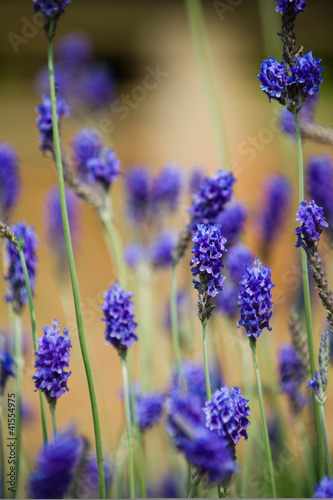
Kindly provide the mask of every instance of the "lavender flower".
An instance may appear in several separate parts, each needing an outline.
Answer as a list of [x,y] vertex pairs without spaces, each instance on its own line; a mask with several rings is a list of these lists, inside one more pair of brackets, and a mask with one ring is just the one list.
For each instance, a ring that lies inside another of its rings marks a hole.
[[43,15],[45,17],[56,22],[59,18],[65,11],[65,9],[71,2],[71,0],[33,0],[33,4],[34,12],[41,12]]
[[[51,101],[49,95],[43,95],[43,103],[37,106],[35,110],[39,113],[36,120],[38,129],[40,133],[39,139],[40,145],[41,150],[44,152],[48,151],[53,152],[54,148],[53,139],[52,120]],[[56,110],[58,123],[62,117],[69,115],[69,108],[66,104],[64,98],[59,95],[56,100]]]
[[[8,270],[5,279],[8,284],[7,293],[5,297],[5,301],[12,303],[14,310],[18,313],[20,313],[24,304],[28,303],[28,298],[25,284],[25,280],[22,266],[18,252],[11,241],[8,241],[6,248],[6,255],[8,262]],[[27,226],[22,221],[10,228],[19,240],[23,238],[24,242],[23,253],[25,258],[32,292],[34,294],[36,274],[36,269],[37,261],[36,250],[38,242],[33,226]]]
[[313,95],[319,91],[319,86],[323,80],[322,75],[323,67],[319,67],[322,60],[314,58],[311,50],[309,53],[295,58],[296,60],[296,65],[291,69],[292,75],[287,84],[289,86],[297,85],[301,100],[305,100],[309,95]]
[[189,210],[191,218],[191,230],[195,232],[197,224],[213,224],[219,214],[224,208],[226,204],[231,198],[233,194],[232,187],[235,181],[235,179],[231,172],[218,170],[213,178],[206,177],[200,186],[198,191],[193,196],[193,202]]
[[313,379],[311,379],[308,383],[307,388],[313,388],[314,391],[316,396],[318,397],[319,396],[320,384],[320,375],[318,371],[316,369]]
[[3,396],[6,383],[9,376],[11,376],[15,377],[13,370],[14,361],[11,356],[7,349],[0,347],[0,397]]
[[161,394],[138,394],[135,399],[136,406],[136,410],[137,422],[141,431],[146,431],[153,427],[157,423],[162,419],[164,410],[165,396]]
[[108,148],[104,148],[101,156],[94,158],[90,158],[87,162],[86,166],[87,170],[87,180],[90,182],[98,182],[102,184],[105,190],[108,190],[110,185],[115,179],[119,177],[120,173],[120,168],[121,164],[115,153],[112,149]]
[[260,67],[261,71],[258,75],[258,79],[261,84],[260,89],[270,98],[268,100],[275,99],[284,104],[286,98],[284,98],[287,79],[285,65],[276,61],[276,59],[272,57],[268,59],[263,61]]
[[[58,187],[55,186],[48,191],[45,201],[46,225],[47,236],[50,248],[52,248],[61,260],[61,266],[63,266],[63,259],[66,259],[66,245],[64,235],[61,213],[59,193]],[[75,194],[70,189],[66,188],[65,191],[66,204],[70,227],[73,248],[77,247],[79,239],[79,216],[80,214],[78,205],[79,201]]]
[[276,7],[276,11],[282,13],[280,14],[284,14],[289,10],[287,9],[292,9],[295,13],[295,15],[302,11],[304,11],[306,4],[305,0],[276,0],[274,1],[278,2],[278,6]]
[[49,403],[54,405],[60,396],[68,391],[67,380],[71,373],[64,370],[69,367],[70,348],[72,347],[69,337],[67,328],[63,330],[63,336],[60,335],[60,326],[59,321],[55,319],[50,326],[43,327],[43,337],[37,340],[39,347],[35,354],[36,358],[34,365],[36,369],[33,379],[35,384],[35,389],[44,392]]
[[280,347],[279,354],[279,368],[281,392],[287,395],[290,399],[293,409],[296,414],[300,412],[302,408],[308,404],[308,399],[301,393],[301,387],[305,379],[305,375],[301,359],[292,344],[285,344]]
[[[70,492],[70,496],[74,498],[95,499],[99,497],[98,467],[97,465],[96,452],[91,452],[85,459],[83,458],[80,465],[78,474],[75,479],[75,483],[73,488]],[[105,489],[108,494],[112,484],[114,467],[112,462],[108,457],[103,457],[103,461],[105,482]],[[82,466],[82,462],[84,462],[83,468]]]
[[300,227],[296,229],[296,236],[299,237],[295,246],[298,247],[308,248],[318,244],[322,232],[325,227],[329,227],[323,215],[324,210],[322,207],[318,207],[312,199],[308,205],[306,201],[300,203],[299,211],[297,213],[296,220],[301,223]]
[[226,205],[223,211],[218,215],[216,219],[216,223],[221,225],[221,232],[224,238],[226,238],[228,247],[236,242],[238,238],[244,229],[246,219],[247,219],[248,212],[244,204],[237,200]]
[[29,498],[40,499],[51,499],[62,498],[67,495],[75,474],[79,465],[83,448],[83,443],[82,439],[74,434],[73,430],[69,430],[58,434],[54,442],[49,443],[42,449],[37,458],[35,469],[29,479],[28,492]]
[[172,231],[164,231],[159,234],[153,243],[150,249],[150,260],[151,264],[155,267],[166,267],[171,266],[173,261],[172,254],[175,246],[176,240],[176,234]]
[[102,151],[103,142],[102,137],[98,129],[92,128],[85,128],[76,133],[72,141],[72,153],[73,159],[79,175],[84,179],[87,174],[87,168],[86,166],[89,159],[99,157]]
[[109,343],[115,347],[121,357],[125,357],[128,349],[132,344],[138,340],[136,333],[136,326],[135,317],[133,312],[135,307],[131,300],[133,293],[124,291],[116,281],[103,296],[105,300],[104,304],[101,307],[104,313],[104,319],[101,320],[106,324],[105,334],[106,338],[106,343]]
[[251,341],[256,341],[261,334],[264,328],[271,330],[269,322],[273,315],[271,310],[273,306],[271,291],[275,284],[271,280],[271,270],[267,265],[263,266],[258,257],[251,268],[247,267],[245,271],[245,275],[240,283],[241,289],[239,293],[238,302],[241,313],[241,317],[238,324],[238,327],[244,326],[246,330],[247,334]]
[[250,422],[247,417],[250,415],[250,408],[246,406],[249,401],[243,397],[238,387],[234,387],[230,391],[228,385],[216,391],[213,395],[210,401],[207,401],[203,410],[206,416],[206,426],[214,433],[223,438],[227,441],[232,452],[242,435],[247,441],[248,437],[246,429]]
[[86,33],[82,32],[74,32],[76,33],[71,33],[60,38],[57,42],[55,46],[55,52],[57,57],[64,63],[70,65],[79,66],[85,64],[90,63],[92,59],[92,46],[90,38]]
[[244,274],[246,267],[250,267],[252,265],[254,258],[253,252],[243,243],[239,243],[235,245],[228,251],[225,262],[227,268],[231,279],[238,284],[241,280]]
[[128,214],[133,221],[137,223],[141,223],[148,218],[150,214],[151,202],[151,185],[152,181],[149,169],[143,166],[134,166],[129,169],[126,178],[126,187],[128,210]]
[[216,307],[219,312],[224,315],[232,319],[233,319],[238,315],[239,311],[238,302],[239,286],[229,281],[227,281],[222,290],[218,295],[216,299]]
[[321,481],[319,485],[315,486],[315,494],[313,498],[333,498],[333,479],[329,479],[326,475]]
[[18,171],[18,158],[16,150],[10,145],[8,143],[2,142],[0,145],[0,215],[2,220],[6,221],[10,211],[17,202],[20,186],[20,181]]
[[323,207],[325,217],[331,226],[333,222],[333,200],[331,195],[333,190],[333,163],[328,155],[324,154],[324,155],[313,156],[308,159],[307,166],[307,188],[310,196],[318,206]]
[[141,261],[143,260],[144,256],[144,250],[142,246],[134,242],[127,244],[124,250],[124,258],[127,265],[132,268],[136,268]]
[[171,438],[172,438],[177,449],[182,452],[190,463],[197,468],[197,472],[198,476],[206,475],[210,481],[225,482],[229,480],[232,474],[236,469],[236,465],[224,439],[212,432],[206,427],[203,410],[199,401],[188,396],[184,397],[174,394],[168,405],[168,415],[166,423],[166,429]]
[[175,164],[166,164],[163,168],[153,183],[152,192],[152,198],[155,209],[157,210],[164,207],[171,211],[175,211],[179,203],[182,185],[182,177],[180,167]]
[[264,200],[260,217],[260,221],[263,244],[263,247],[268,254],[268,252],[277,235],[281,230],[286,219],[291,199],[291,182],[282,174],[270,174],[266,180],[263,191],[264,193]]
[[199,165],[197,165],[192,168],[189,181],[189,191],[191,195],[197,192],[205,178],[204,168]]

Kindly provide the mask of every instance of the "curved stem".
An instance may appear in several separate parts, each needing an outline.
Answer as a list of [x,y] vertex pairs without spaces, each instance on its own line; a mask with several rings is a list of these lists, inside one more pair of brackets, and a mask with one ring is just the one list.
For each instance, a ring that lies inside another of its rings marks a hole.
[[118,280],[121,287],[124,288],[126,287],[126,276],[124,263],[118,239],[109,209],[108,211],[99,213],[100,220],[102,221],[107,237],[107,244],[109,241],[111,248],[110,254],[114,255],[117,271]]
[[171,291],[170,304],[171,314],[172,334],[174,353],[177,373],[178,379],[178,385],[180,385],[181,373],[181,353],[179,335],[178,313],[177,308],[177,264],[173,264],[171,272]]
[[213,121],[215,135],[218,151],[220,166],[222,168],[227,168],[227,157],[226,130],[222,114],[219,93],[216,85],[210,60],[206,28],[202,9],[201,0],[186,0],[186,4],[197,63],[198,68],[206,96]]
[[208,355],[207,351],[206,330],[206,324],[202,322],[202,327],[203,347],[203,352],[204,364],[205,376],[206,386],[207,400],[210,400],[212,396],[211,393],[210,376],[209,372]]
[[18,491],[20,475],[20,466],[21,444],[21,390],[22,380],[21,382],[22,374],[23,359],[22,356],[22,333],[21,320],[19,314],[15,312],[15,352],[16,374],[16,419],[15,426],[16,448],[16,460],[15,464],[16,468],[16,477],[15,498],[18,498]]
[[[20,248],[18,250],[21,263],[24,275],[26,288],[28,299],[30,317],[32,333],[34,349],[35,353],[38,349],[36,325],[32,294],[31,286],[23,250],[24,249]],[[38,390],[39,394],[41,415],[44,447],[47,444],[48,440],[47,424],[46,413],[45,396]]]
[[[311,374],[312,379],[315,375],[316,367],[316,360],[314,346],[311,306],[307,259],[305,250],[301,248],[302,277],[306,323],[310,362]],[[297,137],[298,157],[298,168],[299,190],[299,204],[304,200],[304,174],[303,157],[301,133],[297,114],[295,111],[294,116]],[[319,477],[321,478],[324,473],[324,453],[321,441],[321,429],[319,405],[315,397],[314,391],[312,391],[312,398],[314,410],[316,432],[317,438],[318,459],[319,465]]]
[[127,369],[126,358],[122,357],[121,360],[122,374],[123,382],[124,400],[125,414],[126,426],[128,445],[128,456],[129,478],[129,488],[130,498],[135,498],[135,489],[134,466],[133,448],[132,433],[132,429],[130,407],[129,389]]
[[332,467],[330,457],[328,442],[327,436],[326,425],[325,416],[324,405],[320,405],[320,412],[321,422],[322,434],[324,449],[325,455],[325,459],[326,473],[331,480],[332,477]]
[[[61,211],[67,253],[72,285],[76,316],[81,350],[86,373],[90,397],[94,428],[98,470],[99,491],[100,497],[104,499],[106,495],[105,490],[102,443],[99,419],[96,396],[91,368],[85,338],[81,306],[77,279],[69,223],[66,204],[61,151],[56,108],[56,101],[54,75],[53,52],[53,45],[51,35],[48,44],[48,68],[52,114],[52,123],[55,159],[56,163]],[[54,26],[50,22],[50,29],[49,33],[52,34]]]
[[50,404],[49,406],[52,419],[52,425],[54,437],[56,440],[57,434],[57,429],[55,413],[56,405],[54,404]]
[[249,342],[252,350],[257,386],[260,410],[263,429],[266,454],[271,485],[273,497],[277,498],[274,472],[271,452],[269,438],[267,423],[265,412],[263,396],[261,381],[258,362],[256,350],[256,342]]

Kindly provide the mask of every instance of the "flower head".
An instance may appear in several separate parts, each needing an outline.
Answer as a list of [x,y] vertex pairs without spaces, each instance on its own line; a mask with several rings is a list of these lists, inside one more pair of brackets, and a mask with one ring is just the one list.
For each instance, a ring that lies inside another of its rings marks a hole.
[[35,354],[36,357],[35,364],[36,371],[33,377],[35,385],[35,389],[44,392],[46,397],[49,402],[54,404],[58,398],[69,390],[67,386],[67,380],[71,373],[64,370],[69,367],[70,348],[72,347],[68,334],[68,330],[64,328],[63,337],[60,333],[60,325],[58,320],[54,320],[51,325],[43,327],[43,337],[37,340],[39,347]]
[[276,11],[282,13],[280,14],[285,14],[290,8],[295,14],[295,15],[302,11],[304,11],[306,4],[305,0],[276,0],[274,1],[278,2],[278,6],[276,7]]
[[49,18],[50,20],[57,21],[61,15],[65,12],[65,8],[71,3],[71,0],[33,0],[33,4],[34,12],[41,12],[45,18]]
[[[36,107],[36,111],[38,112],[38,116],[36,120],[38,129],[40,133],[39,139],[40,147],[43,152],[48,151],[54,151],[52,120],[51,100],[49,95],[43,95],[43,103]],[[56,100],[56,110],[58,123],[62,117],[69,115],[69,108],[65,102],[64,97],[58,96]]]
[[176,448],[184,454],[186,458],[192,465],[196,467],[199,475],[206,475],[210,481],[224,482],[228,480],[236,469],[236,464],[225,440],[208,429],[205,424],[204,414],[199,400],[190,396],[184,397],[179,393],[174,395],[168,403],[168,415],[166,423],[166,429],[173,440]]
[[308,205],[306,201],[300,203],[299,211],[297,213],[296,220],[301,223],[301,226],[296,229],[296,235],[298,239],[295,247],[302,247],[305,249],[318,243],[322,232],[325,227],[329,226],[323,215],[324,209],[316,205],[313,199]]
[[[6,256],[8,260],[8,269],[5,278],[8,284],[7,293],[5,297],[5,301],[12,303],[15,311],[20,312],[22,309],[24,304],[28,303],[28,297],[25,284],[25,280],[22,266],[19,254],[14,245],[10,240],[6,247]],[[11,227],[11,229],[19,240],[23,237],[24,243],[23,252],[27,267],[32,293],[34,293],[36,274],[37,260],[36,251],[38,242],[33,226],[26,226],[22,221]]]
[[10,145],[8,143],[2,142],[0,145],[0,215],[2,220],[6,221],[10,211],[17,202],[20,186],[20,181],[18,171],[18,158],[16,150]]
[[305,379],[305,375],[301,359],[292,344],[285,344],[281,346],[279,353],[279,370],[281,391],[289,397],[296,414],[308,403],[308,399],[301,393],[301,387]]
[[233,192],[232,186],[236,180],[230,171],[218,170],[212,178],[206,177],[195,194],[193,194],[193,201],[192,205],[189,209],[192,223],[191,224],[192,230],[195,231],[197,224],[211,224],[215,223],[217,217],[224,208],[227,202],[232,198]]
[[331,159],[328,155],[324,154],[324,155],[310,157],[307,164],[307,188],[310,196],[318,206],[323,207],[324,211],[324,217],[328,220],[329,224],[333,223],[333,200],[332,196],[333,186],[333,163]]
[[238,298],[238,302],[241,313],[241,317],[237,326],[244,326],[249,337],[253,342],[260,336],[264,328],[271,330],[269,322],[273,315],[271,310],[273,306],[271,291],[275,284],[271,280],[271,270],[267,265],[263,266],[259,259],[256,259],[252,267],[246,267],[245,274],[240,284],[241,288]]
[[50,442],[44,446],[37,458],[35,469],[29,479],[28,492],[29,498],[42,499],[52,499],[63,498],[68,495],[71,484],[80,462],[83,448],[83,443],[82,439],[74,434],[73,430],[69,430],[58,434],[54,442]]
[[239,243],[231,247],[226,256],[225,264],[227,269],[229,273],[230,278],[237,284],[240,282],[245,272],[245,268],[251,266],[254,259],[254,255],[252,251],[243,243]]
[[72,141],[72,156],[78,173],[81,177],[85,178],[87,174],[87,163],[91,158],[95,158],[99,157],[102,151],[103,143],[102,137],[98,129],[92,128],[85,128],[76,133]]
[[109,343],[115,347],[121,357],[125,356],[129,347],[138,340],[136,333],[136,325],[134,311],[135,306],[131,300],[133,296],[133,293],[127,292],[122,289],[118,282],[115,282],[103,295],[105,301],[101,308],[104,313],[104,319],[101,320],[106,324],[105,333],[106,343]]
[[227,204],[223,211],[219,214],[216,220],[216,223],[221,225],[221,232],[224,238],[226,238],[228,247],[237,241],[238,238],[244,229],[245,223],[248,213],[248,212],[244,204],[237,200]]
[[92,59],[92,46],[91,41],[89,37],[86,33],[82,32],[75,32],[64,36],[60,38],[57,42],[55,46],[55,52],[57,57],[63,62],[69,65],[73,65],[78,66],[89,63]]
[[102,155],[94,158],[90,158],[87,162],[86,166],[87,172],[87,180],[90,182],[98,182],[102,184],[107,191],[110,185],[115,179],[119,177],[120,173],[120,168],[121,164],[115,153],[112,149],[108,148],[104,148]]
[[271,57],[270,59],[264,60],[261,65],[261,72],[258,76],[258,80],[259,80],[261,84],[260,88],[269,98],[269,100],[274,99],[283,102],[285,90],[287,79],[285,66],[283,63],[279,63],[276,59]]
[[175,247],[176,239],[176,234],[172,231],[167,230],[159,234],[153,243],[150,249],[150,260],[151,264],[155,267],[166,267],[171,266],[172,262],[173,262],[172,253]]
[[[74,498],[95,499],[99,497],[98,464],[97,466],[96,452],[93,451],[83,458],[80,464],[80,469],[83,473],[80,473],[80,480],[74,482],[74,492],[71,488],[71,495],[72,493]],[[103,455],[103,460],[105,484],[105,489],[108,493],[112,484],[114,468],[112,461],[107,457]]]
[[315,493],[314,498],[333,498],[333,479],[329,479],[326,475],[321,481],[319,485],[315,486]]
[[[15,377],[13,370],[14,361],[11,356],[9,352],[5,348],[1,346],[0,349],[0,396],[2,396],[5,388],[6,382],[9,376],[11,376]],[[1,341],[3,340],[2,338]]]
[[130,168],[126,176],[126,187],[128,210],[129,217],[135,222],[139,222],[140,223],[147,219],[150,214],[151,202],[151,185],[152,181],[150,172],[148,168],[143,166],[135,166]]
[[234,387],[230,391],[228,385],[216,391],[213,395],[210,401],[207,401],[203,410],[206,416],[206,426],[214,433],[222,437],[228,442],[232,450],[243,435],[247,441],[248,437],[246,429],[250,422],[247,417],[250,415],[250,408],[246,406],[249,401],[242,396],[238,387]]
[[141,245],[134,242],[132,242],[127,244],[124,250],[124,259],[127,265],[131,268],[136,268],[141,261],[143,260],[144,256],[144,249]]
[[180,167],[175,164],[166,164],[159,174],[154,180],[152,188],[152,198],[154,206],[157,210],[164,207],[171,211],[175,211],[179,203],[182,185],[182,176]]
[[322,75],[323,67],[319,67],[322,60],[313,58],[312,50],[307,54],[296,57],[296,64],[292,69],[291,67],[292,76],[288,79],[287,86],[291,86],[296,85],[299,91],[300,96],[303,101],[310,95],[313,95],[319,91],[319,86],[323,81]]
[[137,422],[141,431],[146,431],[153,427],[154,425],[162,419],[164,410],[165,396],[162,394],[137,394],[135,400],[136,406],[136,410]]

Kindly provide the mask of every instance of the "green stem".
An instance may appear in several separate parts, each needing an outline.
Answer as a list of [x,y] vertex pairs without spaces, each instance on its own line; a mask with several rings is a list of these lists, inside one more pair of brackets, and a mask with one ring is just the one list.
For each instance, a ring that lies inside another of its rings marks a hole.
[[[302,274],[304,301],[307,335],[309,351],[311,374],[312,379],[315,375],[316,367],[316,360],[314,346],[312,319],[310,294],[308,270],[307,259],[305,250],[302,247],[301,252]],[[295,111],[294,116],[297,137],[298,157],[298,168],[299,190],[299,204],[304,200],[304,174],[303,157],[301,133],[297,114]],[[318,454],[319,470],[319,477],[321,478],[324,473],[324,453],[321,441],[321,427],[319,406],[314,394],[313,390],[312,398],[314,410]]]
[[150,381],[150,373],[152,365],[152,360],[154,351],[152,329],[152,280],[150,266],[145,262],[139,266],[136,276],[139,285],[138,290],[138,325],[141,343],[139,347],[140,363],[140,376],[142,384],[142,391],[147,393]]
[[136,422],[135,429],[136,435],[136,439],[137,447],[136,445],[137,457],[137,463],[138,471],[139,485],[140,497],[143,498],[147,498],[144,469],[144,465],[143,442],[143,437],[142,433],[139,428],[137,423]]
[[4,396],[0,395],[0,457],[1,477],[1,498],[5,500],[5,477],[6,479],[5,470],[4,449],[2,426],[2,407],[3,397]]
[[204,368],[205,372],[206,390],[207,396],[207,400],[210,400],[212,396],[211,393],[210,376],[209,372],[208,355],[207,351],[206,330],[206,323],[202,321],[202,328],[203,348]]
[[274,472],[271,452],[269,438],[267,423],[265,412],[263,394],[258,362],[256,350],[256,341],[250,341],[250,345],[252,350],[254,366],[258,392],[259,403],[262,423],[264,436],[264,440],[269,473],[272,491],[273,497],[277,498]]
[[[23,250],[24,249],[20,248],[18,250],[21,263],[24,275],[26,288],[28,299],[30,317],[32,333],[34,349],[35,353],[38,349],[36,323],[33,302],[31,286]],[[43,440],[45,446],[48,441],[47,423],[46,414],[45,396],[39,391],[40,407],[42,424]]]
[[105,488],[102,443],[99,419],[96,396],[93,379],[85,338],[81,306],[73,251],[66,203],[61,150],[56,108],[56,101],[54,75],[53,52],[52,36],[54,25],[50,22],[50,36],[48,42],[48,67],[50,90],[50,94],[52,113],[52,122],[53,132],[54,150],[58,181],[60,203],[64,234],[72,284],[77,324],[81,351],[85,368],[90,397],[94,428],[96,451],[97,457],[98,471],[99,491],[100,497],[104,499],[106,495]]
[[177,373],[178,379],[178,385],[180,385],[181,375],[181,353],[179,335],[178,313],[177,310],[177,264],[173,264],[171,272],[171,291],[170,304],[171,314],[172,334],[174,353]]
[[129,488],[130,498],[135,498],[135,488],[134,465],[133,448],[131,419],[130,406],[129,388],[128,379],[126,359],[125,357],[121,357],[122,374],[123,382],[124,399],[125,415],[126,426],[128,445],[128,456],[129,478]]
[[306,476],[306,480],[308,484],[309,489],[312,493],[314,484],[316,484],[316,475],[315,471],[316,469],[311,450],[309,442],[307,438],[307,433],[300,415],[296,416],[296,426],[299,437],[302,447],[304,451],[306,463],[306,470],[304,476]]
[[57,429],[55,413],[56,408],[56,404],[49,404],[50,411],[52,419],[52,425],[54,437],[55,440],[57,436]]
[[114,256],[117,270],[117,274],[119,283],[122,288],[126,288],[126,276],[124,263],[115,227],[109,209],[104,212],[100,212],[99,215],[101,221],[102,221],[107,237],[107,242],[111,242],[110,243],[112,254]]
[[187,467],[188,476],[187,474],[188,489],[188,496],[189,496],[191,491],[192,475],[192,469],[191,464],[192,463],[188,462]]
[[227,167],[227,157],[226,130],[222,114],[220,100],[220,93],[217,89],[213,73],[209,52],[206,30],[202,8],[201,0],[186,0],[186,4],[190,25],[193,43],[199,72],[210,110],[213,122],[215,135],[221,169]]
[[16,374],[16,420],[15,424],[16,446],[16,477],[15,498],[18,498],[18,491],[20,475],[20,466],[21,444],[21,402],[22,368],[23,364],[22,351],[22,337],[21,320],[19,314],[15,312],[15,352]]
[[325,459],[326,473],[331,480],[332,477],[332,467],[330,457],[328,442],[327,436],[326,425],[325,416],[324,405],[320,404],[320,414],[321,422],[322,436],[324,448],[325,455]]

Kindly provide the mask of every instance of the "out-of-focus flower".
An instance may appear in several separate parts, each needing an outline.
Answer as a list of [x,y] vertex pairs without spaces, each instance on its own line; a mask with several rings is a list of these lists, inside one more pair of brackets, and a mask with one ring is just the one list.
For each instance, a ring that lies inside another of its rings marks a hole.
[[165,396],[162,394],[137,394],[135,398],[137,422],[141,431],[146,431],[153,427],[157,423],[162,419],[164,410]]
[[151,264],[155,267],[166,267],[171,266],[172,262],[173,262],[172,253],[174,249],[176,241],[176,235],[174,231],[166,230],[159,234],[155,240],[152,244],[149,251],[150,255],[150,260]]
[[20,182],[18,170],[18,157],[17,152],[14,147],[3,141],[0,145],[0,215],[2,220],[7,221],[10,211],[16,203],[18,198],[20,187]]
[[178,207],[182,185],[182,175],[180,167],[175,164],[166,164],[158,175],[154,180],[152,188],[152,202],[155,210],[159,210],[165,208],[171,211],[175,211]]
[[126,175],[126,188],[128,212],[129,215],[132,220],[140,223],[147,219],[150,213],[151,205],[151,190],[152,180],[150,172],[148,168],[143,166],[134,166],[129,169]]
[[[40,145],[41,150],[44,152],[48,151],[53,152],[54,148],[53,138],[52,119],[51,100],[49,96],[45,94],[43,97],[43,103],[37,106],[36,110],[38,113],[37,120],[36,118],[37,127],[40,133],[39,139]],[[69,108],[65,102],[64,98],[62,96],[58,96],[56,100],[56,108],[57,118],[58,124],[62,118],[69,115]]]
[[254,255],[252,251],[243,243],[239,243],[231,247],[228,251],[225,262],[230,278],[237,284],[240,282],[244,274],[246,266],[250,267],[252,264],[254,259]]
[[329,156],[325,154],[321,155],[313,156],[308,159],[307,166],[307,188],[310,196],[318,206],[323,207],[324,211],[324,215],[330,226],[333,224],[333,199],[332,195],[333,189],[333,163]]
[[238,299],[239,290],[239,286],[233,283],[228,279],[225,285],[224,283],[223,289],[216,298],[216,307],[219,312],[233,319],[237,316],[239,312]]
[[126,244],[124,251],[124,258],[127,265],[131,268],[136,268],[140,262],[141,262],[144,257],[144,248],[140,244],[133,242]]
[[4,394],[5,385],[9,376],[15,377],[13,370],[14,361],[11,356],[9,352],[6,350],[2,344],[4,343],[4,339],[2,338],[2,334],[0,334],[0,390],[0,397]]
[[314,498],[333,498],[333,479],[329,479],[326,475],[321,481],[319,485],[315,486],[315,493]]
[[236,242],[242,232],[243,232],[248,212],[244,204],[237,200],[235,200],[227,204],[222,212],[217,216],[216,223],[221,225],[221,232],[223,236],[227,240],[226,244],[228,248],[229,247]]
[[279,351],[279,370],[281,391],[289,397],[293,408],[296,414],[300,412],[302,408],[308,404],[308,400],[301,391],[301,387],[305,380],[305,376],[302,363],[294,347],[290,344],[283,344]]

